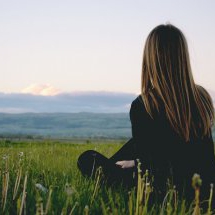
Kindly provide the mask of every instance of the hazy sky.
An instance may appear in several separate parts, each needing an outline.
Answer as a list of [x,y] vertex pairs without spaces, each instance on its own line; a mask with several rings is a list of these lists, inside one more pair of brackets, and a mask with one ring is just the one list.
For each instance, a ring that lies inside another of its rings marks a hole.
[[44,95],[55,94],[59,92],[84,91],[115,91],[136,93],[140,92],[140,78],[142,58],[142,51],[145,40],[150,30],[159,24],[169,22],[180,28],[187,38],[190,52],[194,77],[196,82],[209,89],[215,90],[215,1],[185,0],[176,1],[170,0],[161,1],[119,0],[67,0],[43,0],[27,1],[18,0],[6,1],[0,0],[0,73],[1,77],[0,92],[31,92]]

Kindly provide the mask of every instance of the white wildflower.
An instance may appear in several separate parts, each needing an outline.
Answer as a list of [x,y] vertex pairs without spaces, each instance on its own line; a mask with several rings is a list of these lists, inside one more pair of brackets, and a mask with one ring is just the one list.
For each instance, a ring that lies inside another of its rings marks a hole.
[[25,154],[23,152],[19,152],[19,157],[21,157]]
[[5,160],[9,159],[8,158],[8,155],[3,155],[2,159]]
[[45,193],[49,192],[48,191],[48,189],[44,187],[44,186],[39,183],[36,183],[35,185],[37,189]]
[[65,191],[68,196],[71,196],[75,191],[71,186],[70,184],[66,183],[65,187]]

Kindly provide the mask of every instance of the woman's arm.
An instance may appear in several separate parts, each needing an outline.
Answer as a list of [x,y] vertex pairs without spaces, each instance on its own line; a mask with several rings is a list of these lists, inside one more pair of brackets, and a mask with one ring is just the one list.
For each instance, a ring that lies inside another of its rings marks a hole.
[[131,138],[113,155],[109,159],[115,162],[120,161],[127,160],[131,160],[135,159],[135,155],[134,140],[135,139]]
[[137,164],[137,160],[138,158],[141,163],[143,167],[144,165],[146,168],[149,164],[148,160],[150,144],[151,140],[151,134],[152,124],[152,120],[146,110],[141,100],[140,102],[140,97],[139,97],[133,101],[131,105],[130,112],[130,118],[132,130],[132,136],[134,141],[135,155],[135,167]]
[[[137,163],[136,159],[137,157],[136,146],[133,136],[129,141],[122,146],[113,156],[108,159],[112,160],[115,163],[123,168],[128,168],[132,167]],[[133,102],[132,102],[130,110],[130,120],[131,118],[131,110],[133,107]]]
[[[147,130],[150,125],[149,124],[149,119],[147,115],[145,114],[143,105],[140,101],[138,97],[132,102],[130,110],[130,118],[132,130],[132,137],[127,143],[123,145],[124,146],[109,159],[113,160],[117,165],[119,165],[123,168],[128,168],[132,167],[137,166],[137,160],[138,158],[141,163],[146,159],[147,155],[143,153],[144,149],[146,152],[148,151],[146,146],[143,142],[147,143],[150,140],[147,140]],[[141,121],[144,120],[144,122]],[[145,161],[144,164],[146,163]]]

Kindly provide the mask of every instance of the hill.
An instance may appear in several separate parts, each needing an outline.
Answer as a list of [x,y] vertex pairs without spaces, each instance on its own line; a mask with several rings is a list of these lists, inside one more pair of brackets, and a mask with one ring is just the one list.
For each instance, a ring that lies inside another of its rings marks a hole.
[[34,113],[12,114],[0,113],[0,134],[2,137],[7,136],[18,136],[39,137],[62,138],[106,138],[110,139],[129,138],[131,135],[131,127],[128,113],[92,113],[82,112],[80,113]]

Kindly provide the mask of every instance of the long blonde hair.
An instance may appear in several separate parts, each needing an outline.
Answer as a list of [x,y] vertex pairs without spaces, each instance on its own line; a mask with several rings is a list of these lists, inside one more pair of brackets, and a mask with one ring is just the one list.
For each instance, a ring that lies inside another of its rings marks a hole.
[[191,131],[196,136],[202,137],[205,135],[209,135],[211,126],[214,121],[214,109],[212,100],[210,96],[204,88],[195,84],[192,73],[189,56],[188,48],[186,40],[182,32],[177,28],[170,24],[165,25],[159,25],[151,31],[147,38],[144,49],[142,67],[141,90],[141,96],[147,111],[152,118],[154,117],[154,108],[159,112],[160,104],[159,99],[161,100],[166,114],[166,116],[172,127],[186,142],[190,140]]

